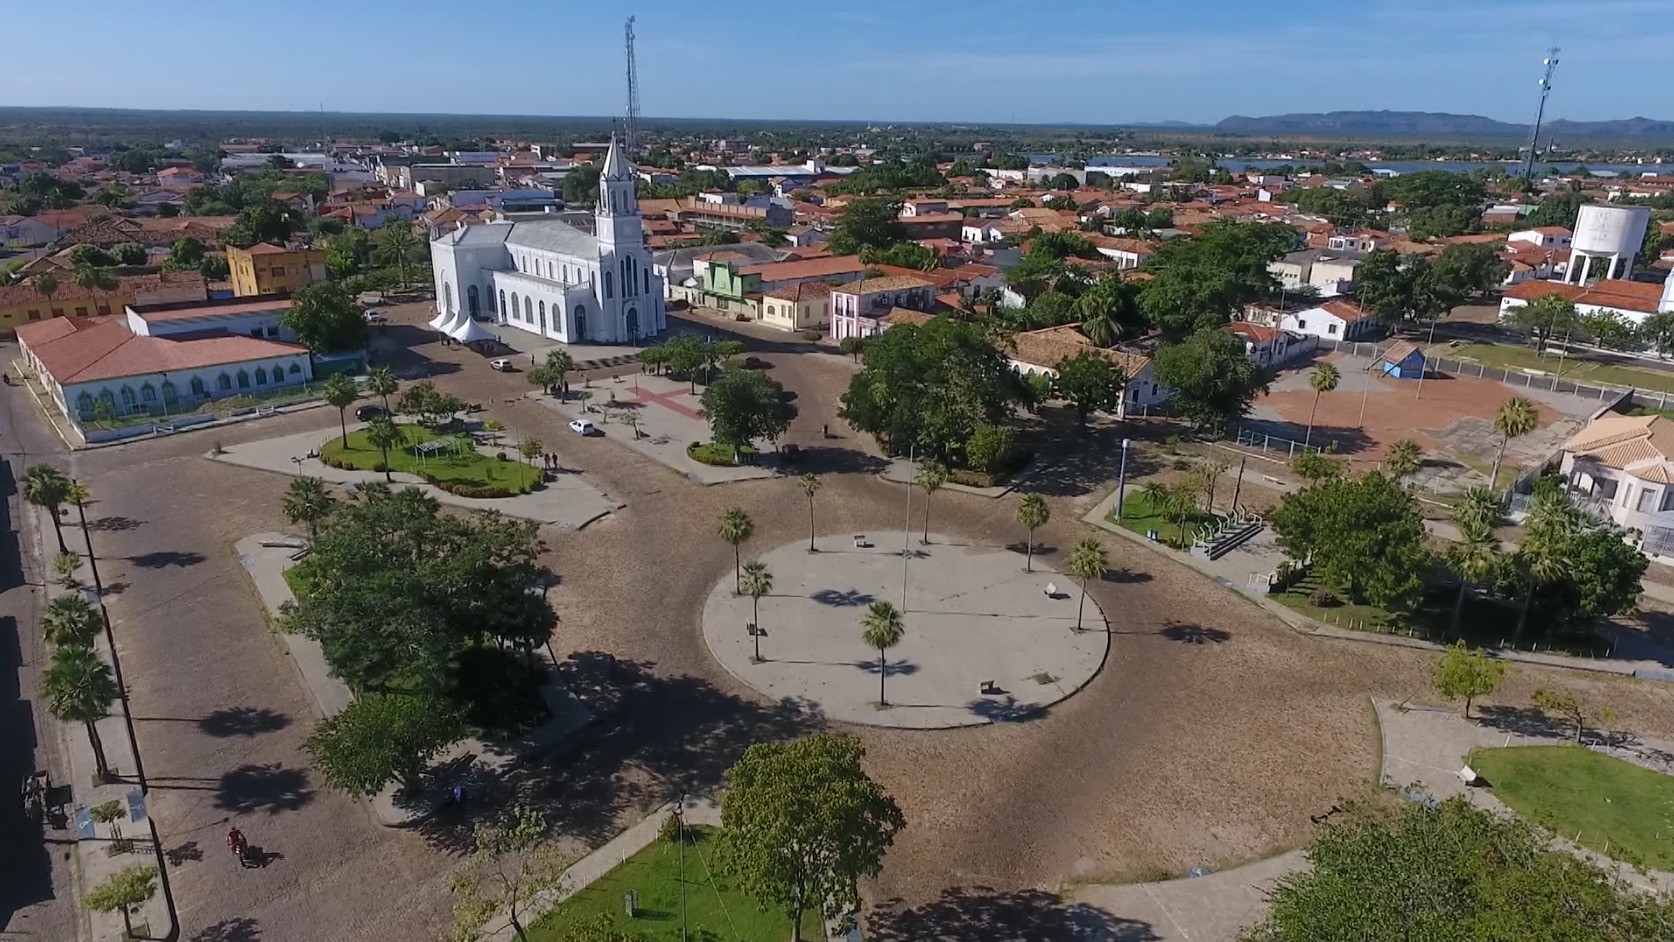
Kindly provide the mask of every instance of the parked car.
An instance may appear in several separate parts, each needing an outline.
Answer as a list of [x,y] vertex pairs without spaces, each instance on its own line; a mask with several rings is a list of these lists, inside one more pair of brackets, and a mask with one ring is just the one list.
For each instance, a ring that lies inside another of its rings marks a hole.
[[592,436],[602,434],[595,424],[586,419],[574,419],[568,423],[570,429],[579,434],[585,436]]
[[368,310],[364,312],[365,322],[370,325],[377,325],[387,323],[387,318],[382,314],[373,310]]
[[383,417],[387,415],[387,410],[381,406],[375,405],[362,405],[355,410],[355,418],[359,421],[366,422],[379,417]]
[[511,360],[507,358],[498,358],[490,362],[491,368],[497,371],[504,372],[510,372],[515,370]]

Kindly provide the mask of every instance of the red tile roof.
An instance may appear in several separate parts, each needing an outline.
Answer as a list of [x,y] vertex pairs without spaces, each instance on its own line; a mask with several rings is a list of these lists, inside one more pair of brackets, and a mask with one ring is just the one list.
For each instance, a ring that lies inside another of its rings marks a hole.
[[89,382],[293,356],[306,350],[298,345],[241,336],[221,336],[182,340],[134,335],[123,317],[67,318],[18,326],[19,343],[29,348],[59,385]]

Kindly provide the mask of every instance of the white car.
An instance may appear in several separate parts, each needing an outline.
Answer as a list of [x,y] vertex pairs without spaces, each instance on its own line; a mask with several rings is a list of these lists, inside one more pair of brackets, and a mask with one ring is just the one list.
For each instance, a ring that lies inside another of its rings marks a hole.
[[591,436],[601,434],[596,425],[589,420],[585,419],[574,419],[568,423],[570,429],[579,434],[585,436]]
[[364,319],[367,324],[372,325],[378,325],[386,323],[386,317],[382,314],[372,310],[368,310],[364,312]]
[[511,359],[503,358],[499,358],[492,361],[490,365],[492,369],[502,372],[509,372],[514,370]]

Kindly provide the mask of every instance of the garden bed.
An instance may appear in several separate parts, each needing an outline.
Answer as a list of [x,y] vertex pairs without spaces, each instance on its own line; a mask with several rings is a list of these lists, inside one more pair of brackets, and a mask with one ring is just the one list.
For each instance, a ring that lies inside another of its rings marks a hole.
[[[389,452],[389,470],[416,475],[436,486],[463,497],[490,498],[514,496],[532,491],[541,482],[541,472],[524,462],[510,450],[487,455],[477,451],[467,436],[463,436],[463,451],[421,459],[410,450],[412,446],[442,437],[430,429],[411,424],[397,425],[407,436],[407,447]],[[384,470],[382,453],[368,443],[368,429],[349,432],[347,449],[339,434],[320,446],[320,460],[329,466],[337,468],[380,472]]]
[[706,465],[722,467],[735,467],[755,464],[758,453],[754,447],[746,446],[738,451],[744,460],[736,461],[733,446],[715,442],[694,442],[687,447],[687,455],[694,460]]

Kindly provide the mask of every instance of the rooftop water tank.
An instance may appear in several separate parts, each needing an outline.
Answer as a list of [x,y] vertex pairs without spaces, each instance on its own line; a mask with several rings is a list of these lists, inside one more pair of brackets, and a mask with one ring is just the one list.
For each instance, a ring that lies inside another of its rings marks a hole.
[[1641,206],[1584,205],[1580,207],[1571,246],[1575,252],[1603,256],[1619,256],[1630,260],[1639,252],[1646,233],[1650,216],[1650,208]]

